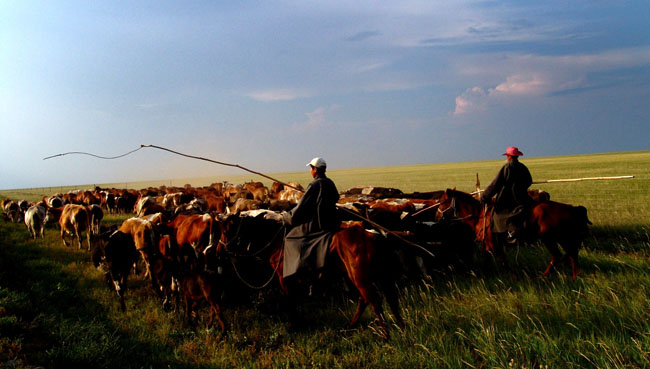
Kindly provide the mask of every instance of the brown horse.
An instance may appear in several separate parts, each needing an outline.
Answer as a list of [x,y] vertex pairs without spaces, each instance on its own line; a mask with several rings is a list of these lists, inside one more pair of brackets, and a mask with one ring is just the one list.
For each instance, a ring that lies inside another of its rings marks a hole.
[[[561,258],[561,254],[557,246],[559,244],[564,250],[571,263],[573,281],[577,277],[578,267],[578,250],[588,231],[588,225],[591,224],[587,216],[587,209],[582,206],[576,206],[550,201],[535,202],[528,215],[524,235],[525,241],[541,240],[551,255],[551,260],[543,275],[548,275],[557,260]],[[469,194],[453,189],[447,189],[441,198],[438,210],[438,219],[449,218],[460,220],[470,225],[474,228],[477,240],[484,243],[484,247],[486,251],[494,250],[497,257],[502,258],[504,254],[501,243],[495,245],[490,226],[491,214],[491,205],[483,208],[478,200]]]
[[[404,325],[399,309],[398,294],[394,281],[387,281],[387,276],[391,274],[382,251],[386,249],[378,246],[382,236],[367,232],[362,226],[361,222],[343,223],[340,230],[335,234],[329,247],[326,268],[329,269],[338,267],[344,270],[359,293],[357,310],[347,326],[352,327],[357,325],[361,316],[369,303],[377,317],[384,337],[388,336],[388,328],[383,311],[380,290],[384,294],[395,318],[400,327]],[[272,272],[277,278],[285,297],[293,293],[283,277],[283,264],[284,252],[283,247],[284,225],[277,220],[265,219],[263,215],[249,216],[230,215],[221,222],[222,232],[218,253],[231,255],[249,252],[258,257],[268,260]]]

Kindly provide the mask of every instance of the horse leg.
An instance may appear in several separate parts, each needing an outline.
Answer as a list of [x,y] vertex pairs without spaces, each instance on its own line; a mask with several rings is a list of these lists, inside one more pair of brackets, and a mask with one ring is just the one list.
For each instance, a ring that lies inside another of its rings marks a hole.
[[562,243],[562,245],[568,257],[571,264],[572,270],[572,279],[574,282],[577,277],[578,271],[578,257],[579,241],[569,240]]
[[402,328],[406,325],[405,324],[400,312],[398,291],[396,285],[393,283],[387,282],[383,289],[387,302],[392,312],[399,327]]
[[210,320],[207,327],[211,327],[213,324],[215,316],[216,318],[218,323],[221,331],[225,336],[226,332],[226,326],[221,313],[220,306],[215,302],[214,301],[212,297],[208,297],[205,299],[207,299],[211,306],[211,313]]
[[355,313],[352,318],[348,324],[348,328],[353,328],[357,325],[360,318],[360,317],[365,310],[367,306],[367,303],[363,296],[359,296],[357,307]]
[[542,241],[551,255],[551,260],[548,265],[544,273],[544,276],[547,276],[553,268],[556,260],[557,259],[561,258],[561,254],[559,250],[555,241],[546,239],[546,240],[543,239]]
[[376,316],[379,321],[382,337],[388,339],[388,327],[385,319],[380,297],[377,292],[370,283],[364,283],[356,279],[354,282],[361,296],[360,296],[357,309],[353,318],[348,325],[351,327],[355,326],[368,303],[369,303]]

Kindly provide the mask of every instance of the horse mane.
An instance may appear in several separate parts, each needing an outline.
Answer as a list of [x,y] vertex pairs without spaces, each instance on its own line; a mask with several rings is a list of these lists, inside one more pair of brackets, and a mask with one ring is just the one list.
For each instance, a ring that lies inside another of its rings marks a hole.
[[453,189],[447,189],[446,192],[448,194],[448,198],[453,196],[460,199],[474,204],[480,202],[475,198],[471,194]]

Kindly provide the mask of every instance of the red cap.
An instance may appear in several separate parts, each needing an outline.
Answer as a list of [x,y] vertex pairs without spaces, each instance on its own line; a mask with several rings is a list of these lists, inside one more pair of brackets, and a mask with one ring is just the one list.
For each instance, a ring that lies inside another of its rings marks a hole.
[[504,155],[518,157],[518,156],[522,156],[524,155],[522,152],[521,153],[517,147],[509,147],[505,150],[507,151],[501,155]]

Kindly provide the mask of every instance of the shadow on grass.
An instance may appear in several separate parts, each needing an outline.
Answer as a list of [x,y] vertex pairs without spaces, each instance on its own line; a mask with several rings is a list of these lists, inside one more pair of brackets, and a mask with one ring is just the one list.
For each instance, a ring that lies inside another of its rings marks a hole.
[[68,269],[89,264],[89,254],[77,252],[58,246],[45,246],[46,242],[36,242],[24,238],[24,228],[19,230],[13,225],[0,225],[0,336],[4,337],[0,352],[8,353],[7,346],[14,347],[9,356],[0,355],[0,366],[11,360],[11,364],[34,365],[56,368],[88,367],[93,368],[123,367],[188,367],[175,358],[172,350],[163,345],[157,345],[130,337],[111,321],[107,307],[94,300],[88,295],[77,289],[77,285],[90,284],[90,288],[107,288],[102,280],[82,280]]

